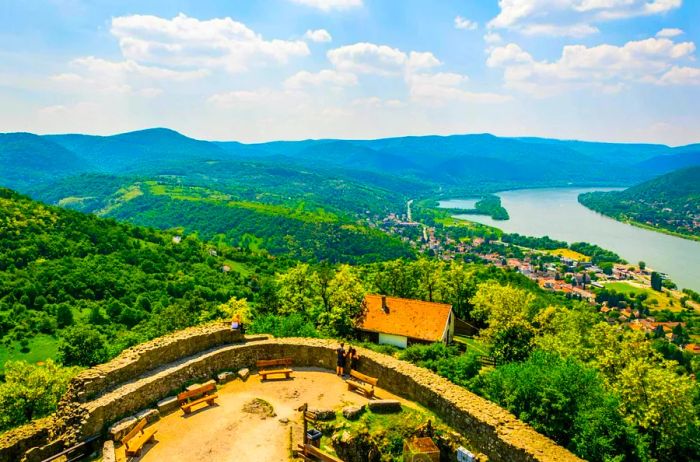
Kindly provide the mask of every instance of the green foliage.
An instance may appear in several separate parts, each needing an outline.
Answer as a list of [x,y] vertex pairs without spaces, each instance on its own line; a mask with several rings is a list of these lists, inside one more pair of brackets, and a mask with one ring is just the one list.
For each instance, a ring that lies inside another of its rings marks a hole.
[[657,272],[655,271],[651,273],[651,285],[652,289],[658,291],[662,291],[662,280],[661,275]]
[[54,411],[59,400],[65,391],[69,381],[78,371],[78,369],[61,367],[49,359],[43,366],[32,365],[22,361],[8,361],[5,366],[5,380],[0,385],[0,432],[49,414]]
[[574,359],[563,359],[555,354],[535,352],[528,361],[501,366],[491,373],[483,375],[477,383],[477,389],[488,398],[503,406],[538,430],[590,461],[602,461],[622,455],[629,460],[636,460],[637,446],[636,435],[627,425],[618,410],[615,398],[604,390],[595,370],[584,366]]
[[253,333],[269,333],[276,337],[307,337],[314,338],[319,337],[319,333],[314,323],[310,321],[303,315],[299,313],[293,313],[291,314],[282,316],[269,314],[256,316],[249,327],[248,332]]
[[700,229],[697,225],[697,218],[700,214],[700,166],[672,172],[622,191],[584,193],[579,198],[579,202],[594,210],[622,221],[630,221],[636,224],[677,234],[686,237],[700,239]]
[[65,365],[72,366],[72,365],[89,367],[104,362],[108,357],[105,338],[96,330],[89,326],[75,326],[66,330],[59,345],[59,359]]

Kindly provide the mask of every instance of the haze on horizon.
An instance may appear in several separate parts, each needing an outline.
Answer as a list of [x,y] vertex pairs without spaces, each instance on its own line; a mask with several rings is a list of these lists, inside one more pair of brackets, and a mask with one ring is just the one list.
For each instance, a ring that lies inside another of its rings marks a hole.
[[350,0],[272,0],[268,2],[117,1],[95,3],[81,0],[30,0],[0,5],[0,132],[112,134],[162,125],[198,139],[261,142],[279,139],[336,138],[359,139],[432,134],[491,133],[498,136],[530,136],[597,141],[646,142],[679,145],[700,142],[700,71],[697,48],[700,2],[676,0],[612,0],[600,3],[581,0],[468,0],[439,2]]

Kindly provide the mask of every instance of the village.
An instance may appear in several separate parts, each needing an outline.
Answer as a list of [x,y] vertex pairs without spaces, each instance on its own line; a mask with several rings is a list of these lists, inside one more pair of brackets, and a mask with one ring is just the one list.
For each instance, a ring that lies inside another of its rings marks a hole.
[[616,263],[603,268],[592,263],[590,257],[568,249],[558,249],[551,251],[532,249],[480,236],[459,239],[451,237],[447,228],[428,226],[413,220],[408,215],[391,213],[372,224],[388,234],[398,236],[422,254],[430,255],[445,261],[457,260],[484,262],[498,267],[511,269],[529,278],[545,290],[561,294],[565,297],[585,301],[597,307],[606,322],[644,333],[651,337],[662,338],[684,350],[694,354],[700,354],[700,342],[697,335],[688,335],[688,324],[674,318],[672,312],[684,309],[697,314],[700,310],[700,305],[688,299],[683,292],[670,287],[663,287],[660,296],[649,297],[647,293],[652,293],[651,275],[653,270],[647,266]]

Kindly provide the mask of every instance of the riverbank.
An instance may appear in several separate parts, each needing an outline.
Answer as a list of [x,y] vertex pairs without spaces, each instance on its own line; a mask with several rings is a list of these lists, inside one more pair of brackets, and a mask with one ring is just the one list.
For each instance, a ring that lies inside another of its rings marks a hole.
[[630,219],[623,219],[596,209],[590,207],[578,200],[579,204],[596,213],[614,220],[618,222],[626,224],[651,231],[657,232],[668,235],[693,241],[697,241],[700,242],[700,236],[686,234],[663,228],[656,227]]

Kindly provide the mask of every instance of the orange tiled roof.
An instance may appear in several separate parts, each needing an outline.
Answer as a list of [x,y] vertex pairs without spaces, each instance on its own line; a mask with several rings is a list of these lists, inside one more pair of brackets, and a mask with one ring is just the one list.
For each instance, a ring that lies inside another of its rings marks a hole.
[[364,303],[365,313],[358,326],[362,330],[397,335],[429,341],[438,341],[442,340],[451,310],[451,305],[417,300],[390,297],[386,297],[388,312],[384,312],[382,308],[382,295],[366,295]]

